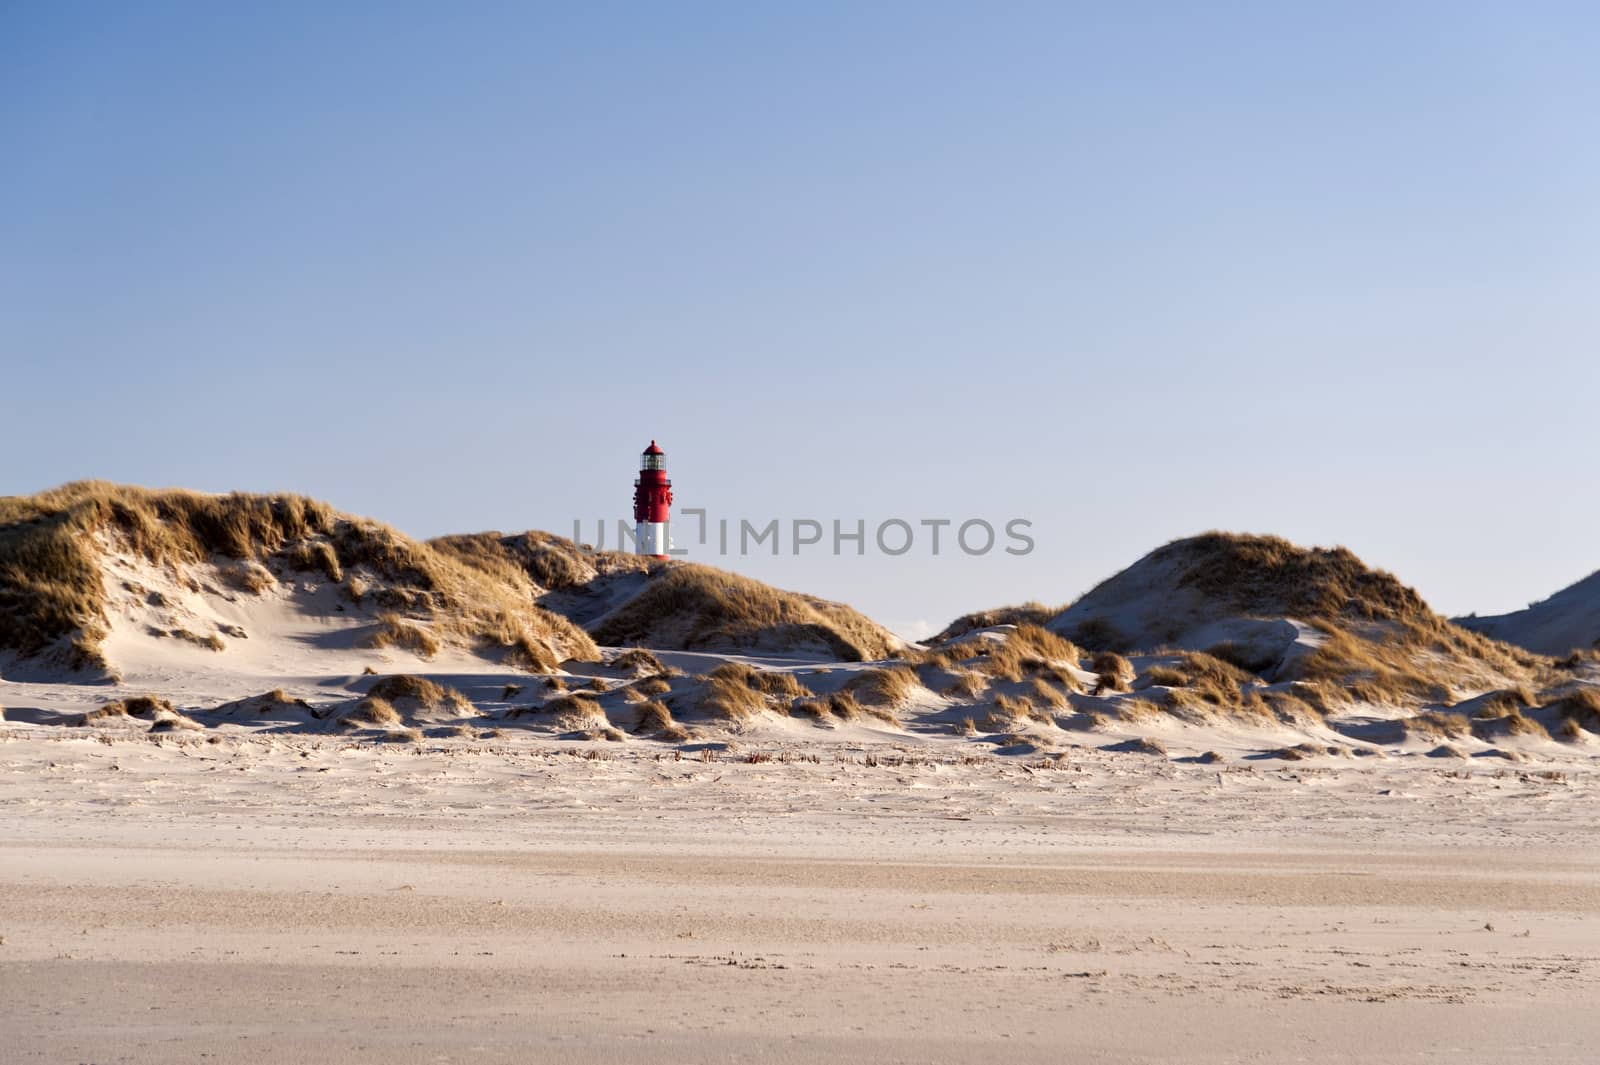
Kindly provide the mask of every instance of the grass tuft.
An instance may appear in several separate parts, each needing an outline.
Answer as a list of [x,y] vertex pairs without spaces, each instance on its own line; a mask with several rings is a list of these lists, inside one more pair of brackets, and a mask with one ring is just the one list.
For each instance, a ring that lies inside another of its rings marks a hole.
[[905,665],[867,670],[857,673],[846,682],[843,689],[865,706],[894,709],[904,706],[920,686],[917,675]]
[[664,675],[669,672],[658,657],[648,651],[636,648],[624,652],[616,657],[610,664],[614,669],[637,676]]
[[426,630],[394,613],[385,613],[380,615],[373,630],[365,639],[365,646],[376,649],[394,647],[411,652],[425,659],[434,657],[440,650],[439,642]]
[[956,674],[955,678],[951,684],[944,689],[943,694],[950,697],[961,698],[974,698],[982,693],[987,685],[987,681],[983,674],[973,671],[964,671]]
[[593,635],[603,644],[671,646],[694,650],[781,649],[820,645],[840,660],[861,661],[885,658],[900,646],[891,634],[847,606],[776,589],[742,576],[699,565],[674,565],[654,574],[644,589],[597,625]]

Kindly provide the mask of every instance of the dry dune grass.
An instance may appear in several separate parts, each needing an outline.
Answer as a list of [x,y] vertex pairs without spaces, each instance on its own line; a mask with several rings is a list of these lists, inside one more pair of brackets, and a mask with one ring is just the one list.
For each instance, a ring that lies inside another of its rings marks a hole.
[[1321,618],[1310,622],[1322,638],[1321,647],[1295,659],[1279,672],[1278,679],[1318,682],[1344,690],[1356,701],[1380,705],[1450,704],[1457,700],[1459,689],[1494,689],[1510,682],[1520,685],[1549,679],[1552,666],[1548,662],[1435,618],[1432,622],[1405,620],[1367,625],[1364,632]]
[[[1026,674],[1067,665],[1076,667],[1084,652],[1071,642],[1039,626],[1025,623],[1018,626],[1008,634],[1004,643],[991,649],[987,657],[986,670],[996,677],[1014,681]],[[1068,675],[1057,673],[1058,680]]]
[[1600,692],[1591,687],[1579,687],[1569,691],[1543,706],[1541,712],[1559,722],[1558,729],[1563,737],[1569,739],[1579,738],[1582,731],[1600,733]]
[[433,705],[441,703],[447,698],[446,688],[429,679],[407,674],[399,674],[381,678],[372,685],[367,694],[372,696],[389,699],[410,698],[426,705]]
[[1349,705],[1351,701],[1349,693],[1335,685],[1326,682],[1312,681],[1294,681],[1289,683],[1287,690],[1277,689],[1276,696],[1288,700],[1293,700],[1293,704],[1309,707],[1317,717],[1325,717]]
[[1489,693],[1480,700],[1476,717],[1493,718],[1505,716],[1538,706],[1536,695],[1526,685]]
[[783,701],[812,698],[813,694],[792,673],[754,669],[744,663],[726,662],[702,677],[695,678],[696,685],[680,696],[691,708],[716,719],[735,723],[747,721],[772,707],[769,698]]
[[423,658],[432,658],[441,649],[438,641],[426,630],[394,613],[381,614],[374,628],[364,642],[367,647],[377,649],[396,647],[413,653]]
[[636,734],[643,735],[666,742],[682,742],[688,739],[690,734],[686,728],[674,721],[668,708],[660,701],[649,701],[638,706],[639,715],[637,723],[632,731]]
[[369,695],[339,717],[336,723],[342,728],[367,728],[380,729],[398,726],[403,722],[401,716],[394,706],[385,698]]
[[[592,572],[591,561],[577,544],[564,538],[536,531],[532,531],[511,539],[510,548],[533,579],[542,587],[552,590],[568,588],[584,583]],[[612,553],[612,563],[636,564],[641,568],[649,564],[634,556],[623,553]]]
[[[528,711],[549,719],[550,726],[559,732],[574,733],[586,733],[592,730],[610,728],[609,723],[599,703],[590,692],[573,692],[556,697],[535,710]],[[511,719],[523,716],[522,711],[514,710],[506,716]]]
[[1371,620],[1396,621],[1436,617],[1417,593],[1386,572],[1372,569],[1346,548],[1304,548],[1277,537],[1213,532],[1169,544],[1153,553],[1151,561],[1172,560],[1179,563],[1174,585],[1194,589],[1212,601],[1232,607],[1235,613],[1263,617],[1331,618],[1352,615]]
[[1469,721],[1471,735],[1482,740],[1493,740],[1507,737],[1526,736],[1549,739],[1549,732],[1542,722],[1523,713],[1537,708],[1537,697],[1524,686],[1490,693],[1478,700],[1476,710]]
[[660,701],[647,701],[637,706],[637,722],[633,730],[636,733],[653,733],[672,726],[674,722],[669,709]]
[[1156,664],[1147,668],[1145,672],[1136,679],[1142,687],[1156,686],[1163,687],[1180,687],[1186,684],[1188,680],[1187,674],[1177,667],[1161,664]]
[[1053,662],[1066,662],[1076,665],[1083,656],[1082,650],[1072,642],[1036,624],[1022,623],[1007,635],[1006,646],[1017,650],[1021,655]]
[[1252,648],[1236,641],[1225,641],[1205,649],[1206,653],[1246,672],[1266,676],[1279,662],[1280,654]]
[[851,690],[842,689],[824,697],[802,698],[792,702],[789,709],[790,716],[811,718],[821,722],[832,720],[848,722],[868,718],[873,718],[892,725],[899,725],[899,719],[889,706],[862,705]]
[[886,657],[898,647],[898,641],[885,630],[848,607],[773,588],[748,578],[696,564],[673,565],[654,575],[642,591],[607,617],[594,631],[594,637],[604,644],[672,646],[687,649],[784,649],[811,645],[825,647],[840,660],[861,661]]
[[1072,692],[1080,692],[1084,690],[1084,683],[1072,669],[1053,663],[1037,666],[1024,662],[1024,669],[1039,679],[1047,679],[1063,689]]
[[937,644],[959,639],[972,632],[997,626],[1030,624],[1040,628],[1062,611],[1064,607],[1051,608],[1034,600],[1026,603],[970,613],[956,619],[928,642]]
[[639,676],[665,675],[669,672],[657,656],[646,650],[635,648],[622,653],[609,663],[611,667],[619,671]]
[[1470,721],[1471,734],[1478,739],[1491,740],[1509,736],[1528,736],[1545,739],[1550,739],[1548,731],[1542,723],[1523,714],[1520,709],[1500,707],[1503,712],[1486,716],[1481,714]]
[[1046,710],[1037,707],[1030,698],[1023,696],[1012,697],[1002,694],[995,697],[993,705],[978,723],[978,729],[988,733],[1012,733],[1030,723],[1052,726],[1056,724],[1054,716]]
[[238,710],[251,715],[266,715],[282,709],[297,710],[316,717],[316,712],[307,700],[291,696],[280,687],[252,698],[241,700],[234,705]]
[[153,734],[158,734],[185,731],[202,731],[204,726],[190,717],[174,711],[164,711],[156,715],[148,731]]
[[656,560],[623,552],[591,551],[566,538],[535,530],[506,536],[498,531],[440,537],[428,542],[430,546],[459,558],[468,564],[507,580],[514,571],[533,583],[537,594],[577,587],[592,581],[598,573],[647,572],[660,566]]
[[178,711],[170,701],[151,695],[141,695],[109,702],[76,718],[73,723],[81,727],[107,721],[130,718],[153,719],[160,715],[177,715]]
[[0,498],[0,644],[30,656],[55,648],[73,667],[108,667],[98,645],[109,627],[96,536],[101,533],[152,564],[201,564],[215,557],[265,564],[274,557],[291,567],[319,568],[331,577],[363,566],[377,582],[372,592],[386,607],[429,612],[437,628],[482,646],[497,648],[529,668],[549,668],[565,658],[599,658],[592,640],[574,625],[532,605],[532,587],[524,573],[514,583],[462,561],[457,555],[416,542],[381,524],[339,514],[327,505],[293,495],[211,495],[179,490],[154,490],[86,480],[33,496]]
[[1060,690],[1051,686],[1042,679],[1036,677],[1028,683],[1026,690],[1026,696],[1037,704],[1054,709],[1064,708],[1068,703],[1067,696]]
[[1136,675],[1134,668],[1126,658],[1115,652],[1103,651],[1094,655],[1089,669],[1097,675],[1099,689],[1103,692],[1129,692]]
[[976,668],[978,672],[993,681],[1014,683],[1022,680],[1021,655],[1014,650],[1008,650],[1002,645],[998,645],[991,650],[986,649],[978,656]]
[[981,674],[975,671],[963,671],[956,674],[951,684],[944,689],[943,694],[957,698],[974,698],[982,693],[987,685],[987,679]]
[[1176,687],[1167,689],[1161,696],[1161,707],[1168,716],[1193,724],[1205,726],[1224,720],[1243,720],[1249,712],[1259,709],[1256,703],[1247,704],[1241,699],[1237,705],[1222,706],[1199,695],[1189,688]]
[[186,628],[178,628],[164,631],[155,629],[156,634],[174,638],[214,652],[220,652],[226,649],[226,643],[215,633],[203,636]]
[[1291,761],[1300,761],[1310,757],[1330,756],[1341,757],[1349,757],[1350,752],[1345,747],[1308,741],[1295,745],[1268,752],[1266,756]]
[[1164,757],[1169,753],[1166,744],[1158,738],[1150,737],[1140,737],[1127,742],[1124,747],[1128,752]]
[[899,656],[900,660],[920,671],[952,670],[962,658],[950,649],[929,649],[908,647],[901,650]]
[[344,580],[343,569],[336,552],[331,544],[325,541],[300,540],[289,547],[284,553],[285,560],[295,571],[319,571],[331,582],[337,584]]
[[1556,661],[1556,666],[1564,670],[1576,671],[1600,665],[1600,647],[1576,648],[1563,657]]
[[887,722],[897,724],[898,720],[891,709],[887,707],[863,704],[858,700],[854,692],[842,689],[827,696],[827,711],[832,717],[845,721],[852,721],[867,717],[874,717]]
[[1279,723],[1294,726],[1307,726],[1323,723],[1327,710],[1318,708],[1317,704],[1302,697],[1293,689],[1288,691],[1280,690],[1270,690],[1259,693],[1252,692],[1246,693],[1246,704],[1255,709],[1258,705],[1253,700],[1260,699],[1259,707]]
[[1149,723],[1159,718],[1163,712],[1158,706],[1148,700],[1137,698],[1117,699],[1112,705],[1111,709],[1117,720],[1126,724]]
[[1247,699],[1246,687],[1257,682],[1256,678],[1235,666],[1202,652],[1185,652],[1172,664],[1151,666],[1135,683],[1136,689],[1160,686],[1169,689],[1162,698],[1168,709],[1184,717],[1230,717],[1259,716],[1263,709],[1258,700]]
[[828,719],[830,715],[828,697],[815,697],[815,698],[795,700],[790,705],[788,712],[791,717],[800,718],[808,718],[823,722]]
[[[590,716],[601,712],[599,704],[591,693],[583,691],[575,691],[561,694],[547,701],[538,707],[527,708],[529,712],[542,714]],[[515,710],[512,716],[516,716]]]
[[277,585],[276,579],[268,569],[260,564],[251,560],[244,560],[235,565],[222,568],[221,575],[228,584],[239,590],[258,595]]
[[766,697],[760,689],[752,687],[749,667],[738,666],[733,663],[728,663],[707,674],[693,700],[697,709],[715,719],[733,722],[747,721],[768,708]]
[[843,689],[854,695],[857,701],[867,706],[897,708],[904,706],[921,685],[915,673],[909,668],[902,666],[867,670],[857,673],[846,682]]
[[367,691],[367,698],[379,700],[405,709],[412,708],[428,711],[466,712],[472,709],[471,701],[460,691],[417,676],[402,674],[382,678]]
[[1075,644],[1035,624],[1022,623],[1005,633],[1003,639],[977,637],[930,652],[902,656],[918,666],[929,666],[949,671],[972,666],[985,676],[999,681],[1016,682],[1031,674],[1046,673],[1065,686],[1078,690],[1082,685],[1066,667],[1076,667],[1084,654]]
[[789,672],[765,670],[756,672],[755,683],[766,694],[782,698],[794,698],[809,697],[814,694],[795,674]]
[[1471,722],[1463,715],[1437,711],[1425,711],[1400,721],[1403,732],[1408,736],[1414,736],[1430,739],[1455,739],[1470,736],[1472,729]]
[[667,679],[661,676],[650,676],[642,679],[631,685],[630,689],[648,697],[666,694],[671,691],[671,684]]
[[707,674],[711,679],[725,680],[741,684],[754,691],[781,697],[808,697],[815,694],[802,684],[793,673],[774,670],[758,670],[740,662],[725,662]]

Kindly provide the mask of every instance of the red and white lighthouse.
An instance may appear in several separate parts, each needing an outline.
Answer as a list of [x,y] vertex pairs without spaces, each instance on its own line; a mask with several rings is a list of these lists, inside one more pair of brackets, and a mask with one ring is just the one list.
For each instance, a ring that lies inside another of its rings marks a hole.
[[672,500],[671,483],[666,474],[663,450],[652,440],[650,446],[642,453],[639,476],[635,483],[634,514],[636,525],[636,553],[666,560],[671,547],[669,517]]

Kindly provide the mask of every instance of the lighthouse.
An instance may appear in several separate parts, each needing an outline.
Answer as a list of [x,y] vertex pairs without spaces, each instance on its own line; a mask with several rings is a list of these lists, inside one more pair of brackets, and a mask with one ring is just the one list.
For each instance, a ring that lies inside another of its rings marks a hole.
[[634,514],[636,525],[636,554],[666,559],[670,549],[669,514],[672,501],[671,483],[666,474],[663,451],[653,439],[649,447],[642,453],[639,476],[635,483]]

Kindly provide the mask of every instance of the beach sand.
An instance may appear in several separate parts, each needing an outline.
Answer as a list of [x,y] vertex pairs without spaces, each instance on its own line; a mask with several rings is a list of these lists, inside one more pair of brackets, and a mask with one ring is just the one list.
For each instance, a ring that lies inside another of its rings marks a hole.
[[0,1060],[22,1062],[1243,1062],[1592,1062],[1600,1051],[1600,867],[1592,770],[1449,763],[1413,756],[1301,766],[1269,761],[1204,766],[1086,748],[1038,761],[879,744],[748,743],[702,755],[658,747],[530,740],[368,744],[314,736],[125,737],[19,726],[0,740]]

